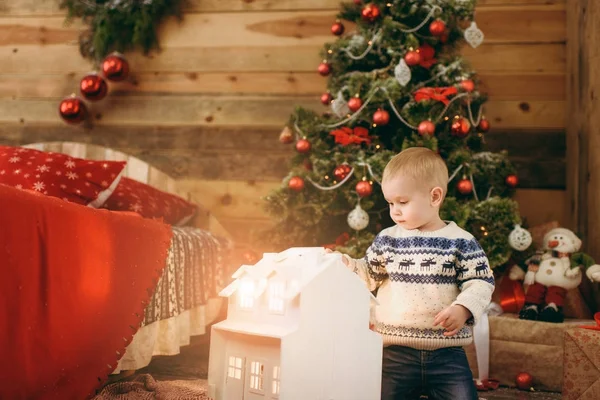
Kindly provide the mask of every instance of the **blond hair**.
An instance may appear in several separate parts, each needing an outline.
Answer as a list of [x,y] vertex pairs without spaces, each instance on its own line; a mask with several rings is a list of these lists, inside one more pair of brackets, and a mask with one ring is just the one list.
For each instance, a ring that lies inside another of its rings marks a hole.
[[412,147],[404,150],[392,158],[385,167],[383,173],[382,182],[400,175],[406,175],[428,186],[428,190],[432,189],[435,187],[441,187],[445,196],[447,191],[448,175],[448,170],[446,165],[442,158],[432,150],[422,147]]

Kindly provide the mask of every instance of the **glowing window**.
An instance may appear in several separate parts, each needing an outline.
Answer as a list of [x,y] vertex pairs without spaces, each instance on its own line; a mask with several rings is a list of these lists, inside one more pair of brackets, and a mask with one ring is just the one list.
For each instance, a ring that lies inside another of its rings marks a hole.
[[285,283],[280,281],[274,281],[269,284],[269,310],[273,313],[278,313],[280,314],[284,312],[284,305]]
[[250,389],[261,392],[263,391],[264,371],[264,366],[261,362],[257,361],[251,361],[250,382]]
[[280,367],[276,365],[273,369],[272,391],[273,396],[274,395],[279,395],[280,385]]
[[233,356],[229,356],[228,373],[228,377],[236,379],[241,379],[242,371],[242,358]]
[[240,302],[240,308],[245,309],[251,309],[254,304],[254,281],[249,280],[242,281],[238,290],[238,294]]

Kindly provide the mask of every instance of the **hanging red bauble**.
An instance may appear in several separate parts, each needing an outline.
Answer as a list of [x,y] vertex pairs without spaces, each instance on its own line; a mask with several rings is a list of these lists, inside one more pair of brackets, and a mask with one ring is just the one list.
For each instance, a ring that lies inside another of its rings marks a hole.
[[457,184],[457,189],[461,194],[466,195],[472,192],[473,190],[473,184],[468,178],[464,177]]
[[466,80],[461,81],[459,85],[461,89],[465,90],[467,92],[471,92],[474,90],[475,86],[474,82],[473,81],[469,79],[464,79]]
[[80,91],[83,97],[88,100],[93,101],[99,101],[105,97],[108,91],[108,86],[105,80],[100,76],[96,74],[90,74],[83,77],[80,82]]
[[66,122],[72,124],[76,124],[82,122],[86,118],[87,114],[87,108],[83,100],[73,95],[64,99],[63,99],[59,105],[59,113],[62,119]]
[[255,252],[251,250],[246,250],[242,255],[243,261],[248,265],[253,265],[257,263],[260,259],[259,255]]
[[435,125],[433,122],[426,120],[427,121],[422,121],[418,126],[418,133],[422,136],[432,136],[435,132]]
[[517,175],[511,174],[506,177],[505,181],[508,186],[512,188],[516,187],[518,184],[518,179]]
[[328,92],[323,94],[322,94],[320,99],[322,103],[322,104],[326,105],[330,105],[330,104],[332,100],[332,95]]
[[430,24],[429,29],[430,33],[434,36],[441,36],[445,33],[446,29],[446,25],[443,21],[438,19],[434,21]]
[[375,21],[379,18],[381,14],[380,10],[378,6],[374,4],[368,4],[362,9],[361,13],[362,19],[366,21],[371,23]]
[[280,132],[279,141],[283,144],[288,144],[293,142],[294,137],[292,132],[290,128],[286,126],[285,126],[281,133]]
[[337,21],[332,25],[331,30],[332,34],[339,36],[343,34],[345,29],[344,25],[341,22]]
[[454,118],[454,119],[451,126],[451,130],[452,134],[456,136],[461,138],[466,136],[470,132],[471,126],[470,121],[469,123],[468,119],[461,117],[457,117],[459,118]]
[[296,150],[300,153],[308,153],[311,149],[311,143],[306,139],[301,139],[296,142]]
[[343,164],[341,165],[336,167],[334,170],[333,174],[336,179],[336,180],[341,181],[346,178],[351,170],[351,167],[347,164]]
[[530,390],[532,387],[533,382],[533,378],[530,373],[524,372],[519,372],[515,378],[516,387],[522,390]]
[[359,5],[362,3],[362,0],[353,0],[354,4]]
[[288,185],[289,188],[295,191],[300,191],[304,189],[304,182],[303,178],[296,176],[294,176],[289,180]]
[[355,112],[359,110],[362,106],[362,100],[358,97],[352,97],[348,102],[347,104],[349,109],[353,112]]
[[478,128],[481,132],[487,132],[490,128],[490,124],[488,120],[484,118],[482,118],[479,123]]
[[325,61],[321,63],[320,63],[318,67],[318,71],[320,75],[325,76],[329,75],[331,73],[331,69],[330,65],[326,62]]
[[307,158],[303,160],[303,166],[307,171],[311,171],[313,170],[313,166],[311,160]]
[[412,51],[408,51],[404,57],[404,59],[407,65],[410,66],[418,65],[421,61],[421,57],[419,53],[419,52],[410,50]]
[[378,125],[386,125],[389,123],[390,117],[389,113],[386,111],[382,109],[378,109],[373,115],[373,122]]
[[372,185],[370,182],[366,181],[362,181],[358,182],[355,188],[357,193],[360,197],[364,197],[369,196],[372,192],[373,190]]
[[125,80],[129,74],[129,65],[126,59],[121,55],[117,53],[113,53],[105,58],[102,63],[102,71],[105,78],[111,81],[117,82]]

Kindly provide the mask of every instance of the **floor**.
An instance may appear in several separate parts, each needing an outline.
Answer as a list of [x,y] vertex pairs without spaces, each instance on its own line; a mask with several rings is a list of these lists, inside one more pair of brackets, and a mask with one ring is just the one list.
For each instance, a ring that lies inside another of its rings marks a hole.
[[[208,335],[203,336],[193,337],[190,346],[183,347],[180,354],[176,356],[155,357],[149,366],[136,372],[136,375],[143,374],[149,374],[155,379],[159,381],[190,380],[206,379],[208,367],[209,341]],[[484,392],[479,392],[479,400],[557,400],[561,399],[560,393],[537,392],[522,391],[512,388],[504,388],[502,387],[496,390]]]

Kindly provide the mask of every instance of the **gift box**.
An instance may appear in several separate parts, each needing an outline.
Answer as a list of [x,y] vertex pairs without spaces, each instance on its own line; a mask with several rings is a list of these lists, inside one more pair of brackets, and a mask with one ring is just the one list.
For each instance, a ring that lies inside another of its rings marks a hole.
[[564,356],[563,392],[563,399],[570,400],[595,400],[600,399],[600,313],[596,313],[595,318],[598,324],[591,329],[577,328],[569,329],[565,332]]
[[[562,323],[549,323],[537,321],[520,320],[516,314],[503,314],[498,316],[489,316],[489,378],[496,380],[502,385],[514,387],[517,374],[521,372],[526,372],[533,376],[533,387],[537,390],[561,392],[563,384],[563,358],[565,338],[565,332],[585,324],[590,325],[594,324],[594,320],[566,320]],[[476,350],[473,344],[466,348],[467,356],[475,379],[480,375],[477,366]]]

